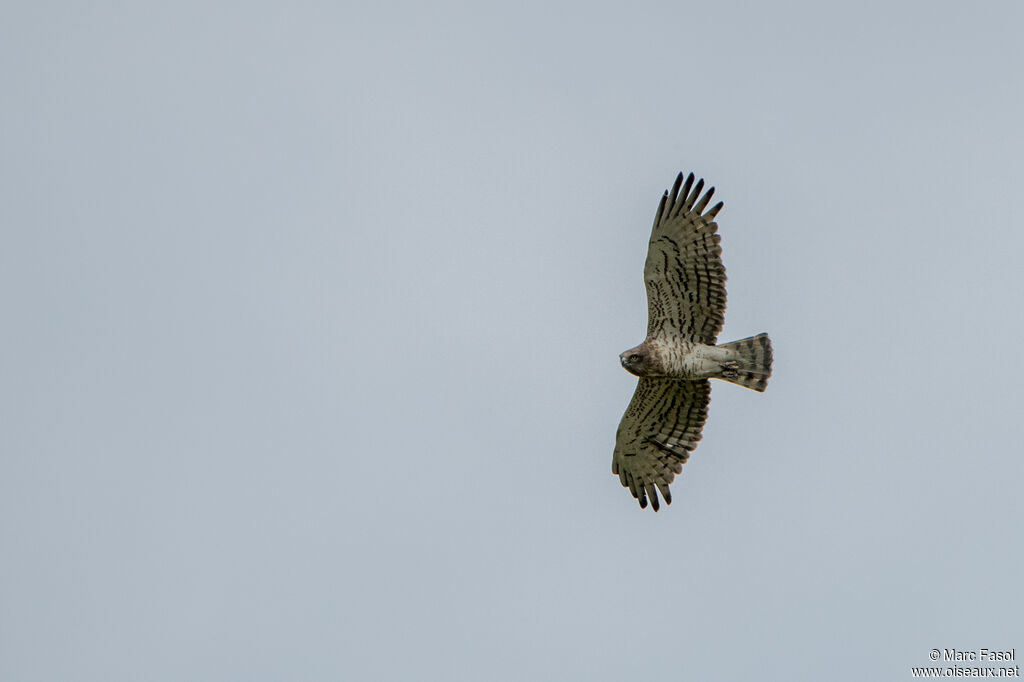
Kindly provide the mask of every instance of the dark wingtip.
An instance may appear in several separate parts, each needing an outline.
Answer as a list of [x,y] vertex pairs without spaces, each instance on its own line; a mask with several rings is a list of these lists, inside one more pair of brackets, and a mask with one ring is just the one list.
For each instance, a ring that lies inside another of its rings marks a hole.
[[666,190],[661,197],[657,211],[656,210],[655,224],[657,224],[664,219],[667,208],[668,200],[668,191]]
[[683,181],[683,176],[681,172],[677,175],[670,192],[674,200],[676,196],[677,196]]
[[700,178],[692,190],[692,196],[695,198],[700,195],[700,194],[703,189],[705,182],[703,178]]

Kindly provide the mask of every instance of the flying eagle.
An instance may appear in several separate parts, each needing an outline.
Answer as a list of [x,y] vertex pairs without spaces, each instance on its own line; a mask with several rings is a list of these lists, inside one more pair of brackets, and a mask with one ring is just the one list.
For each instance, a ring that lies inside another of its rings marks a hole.
[[707,209],[714,192],[713,187],[701,196],[705,180],[679,174],[671,190],[663,194],[653,224],[644,272],[648,304],[648,327],[645,342],[620,354],[621,365],[640,380],[617,431],[612,470],[645,509],[649,501],[656,512],[659,508],[659,492],[667,504],[672,503],[669,486],[700,440],[710,396],[710,378],[722,379],[760,392],[764,391],[771,373],[772,347],[767,333],[716,346],[726,306],[725,272],[715,218],[724,205],[720,202]]

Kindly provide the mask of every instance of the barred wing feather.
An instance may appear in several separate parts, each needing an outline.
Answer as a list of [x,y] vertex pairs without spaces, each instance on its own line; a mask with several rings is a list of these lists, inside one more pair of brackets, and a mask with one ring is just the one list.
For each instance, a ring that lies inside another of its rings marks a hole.
[[702,429],[706,419],[710,393],[710,382],[705,379],[696,381],[668,378],[643,377],[639,379],[635,393],[619,425],[611,472],[618,475],[623,486],[628,487],[642,508],[646,508],[649,499],[655,512],[659,509],[659,491],[666,504],[672,503],[669,486],[701,438]]
[[648,302],[648,336],[677,337],[714,346],[723,324],[726,301],[725,270],[721,260],[720,238],[714,219],[724,205],[720,202],[705,211],[714,193],[713,187],[701,196],[704,185],[703,178],[695,184],[692,172],[685,180],[680,172],[671,190],[663,195],[654,221],[644,273]]

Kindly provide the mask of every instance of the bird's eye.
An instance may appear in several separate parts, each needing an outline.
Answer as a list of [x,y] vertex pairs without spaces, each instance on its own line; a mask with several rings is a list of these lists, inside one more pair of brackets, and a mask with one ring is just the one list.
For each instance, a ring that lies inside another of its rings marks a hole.
[[629,362],[631,363],[635,363],[639,361],[641,357],[637,354],[633,354],[629,356]]

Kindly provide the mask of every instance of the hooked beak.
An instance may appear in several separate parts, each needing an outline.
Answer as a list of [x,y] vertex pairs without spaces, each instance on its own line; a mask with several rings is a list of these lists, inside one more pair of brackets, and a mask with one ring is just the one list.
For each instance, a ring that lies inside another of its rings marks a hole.
[[620,355],[620,362],[623,368],[629,373],[635,376],[640,376],[637,372],[631,365],[628,360],[626,354],[622,354],[624,355]]

